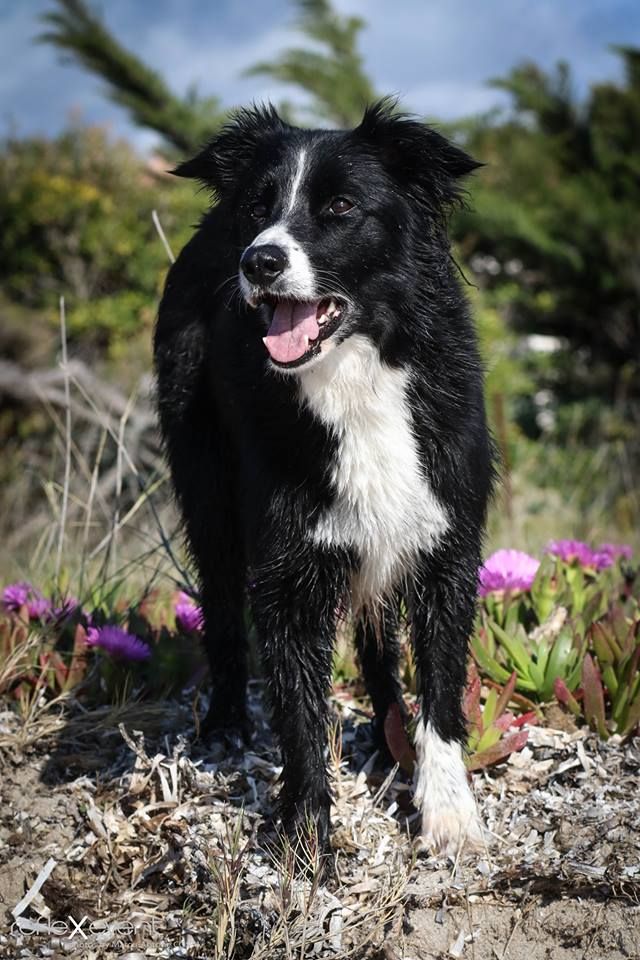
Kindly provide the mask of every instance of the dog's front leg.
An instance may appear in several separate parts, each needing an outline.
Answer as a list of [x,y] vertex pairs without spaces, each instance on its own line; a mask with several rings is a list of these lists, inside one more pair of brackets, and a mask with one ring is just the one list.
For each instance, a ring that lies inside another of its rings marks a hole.
[[343,594],[344,572],[338,558],[306,549],[293,552],[287,560],[264,564],[256,572],[252,589],[252,610],[260,641],[270,697],[275,731],[281,747],[283,766],[280,813],[284,830],[303,857],[304,842],[318,845],[321,857],[329,851],[329,815],[331,795],[327,771],[328,702],[337,611]]
[[422,835],[426,847],[438,853],[455,854],[462,845],[478,849],[483,841],[474,798],[469,785],[464,759],[466,731],[462,700],[466,677],[468,645],[476,607],[478,556],[473,546],[461,551],[458,540],[457,549],[445,548],[424,560],[417,574],[412,597],[412,633],[417,669],[421,712],[416,733],[417,764],[416,803],[422,810]]

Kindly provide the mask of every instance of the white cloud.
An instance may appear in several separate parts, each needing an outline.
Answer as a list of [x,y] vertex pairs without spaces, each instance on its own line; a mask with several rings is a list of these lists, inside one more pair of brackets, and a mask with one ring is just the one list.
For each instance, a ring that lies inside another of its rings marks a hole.
[[[635,0],[534,0],[408,0],[391,4],[386,0],[335,0],[340,11],[361,14],[369,25],[361,36],[365,65],[372,72],[377,90],[399,94],[407,108],[434,118],[448,119],[482,111],[504,100],[504,94],[487,86],[487,79],[504,74],[515,64],[528,58],[549,69],[560,57],[570,61],[578,92],[584,93],[591,81],[619,75],[619,63],[606,46],[612,42],[640,43],[640,7]],[[257,0],[245,0],[241,13],[231,0],[218,0],[214,14],[209,0],[158,0],[153,6],[112,0],[104,9],[108,25],[179,93],[195,83],[201,94],[217,94],[226,106],[263,99],[303,101],[301,91],[286,89],[262,77],[242,78],[243,69],[259,60],[268,60],[297,39],[289,28],[295,13],[293,5],[274,0],[264,17],[265,5]],[[3,0],[0,10],[0,51],[3,67],[0,77],[1,119],[12,118],[21,132],[39,129],[49,133],[63,126],[72,108],[79,108],[87,120],[110,123],[116,133],[128,133],[141,146],[148,146],[154,135],[132,129],[125,112],[107,102],[101,83],[77,67],[59,65],[58,55],[50,46],[32,43],[40,27],[36,15],[53,6],[53,0]]]
[[[405,94],[410,105],[422,112],[428,107],[446,118],[456,105],[449,94],[453,86],[462,85],[469,97],[471,88],[475,89],[472,100],[483,105],[501,96],[487,87],[487,80],[507,73],[512,66],[524,60],[533,60],[548,69],[562,58],[570,61],[577,88],[583,93],[592,80],[619,75],[617,59],[606,47],[613,42],[640,42],[640,6],[632,0],[609,0],[608,5],[596,0],[482,0],[457,0],[434,2],[406,0],[401,4],[389,4],[387,0],[336,0],[341,10],[356,11],[368,21],[369,27],[361,39],[366,62],[375,65],[378,86]],[[414,91],[431,91],[428,103],[409,100]],[[442,94],[441,100],[435,97],[438,87]]]
[[432,121],[454,119],[485,113],[497,106],[504,106],[509,98],[502,92],[475,84],[455,81],[433,81],[408,89],[403,96],[403,101],[408,107]]

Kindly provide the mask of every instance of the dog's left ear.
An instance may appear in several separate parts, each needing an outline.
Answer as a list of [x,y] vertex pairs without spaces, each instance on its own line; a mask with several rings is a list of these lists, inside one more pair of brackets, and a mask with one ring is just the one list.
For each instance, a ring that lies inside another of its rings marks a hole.
[[215,190],[218,196],[223,196],[232,190],[242,172],[254,159],[261,143],[274,133],[282,131],[286,125],[272,105],[266,105],[238,111],[202,149],[196,156],[181,163],[170,172],[177,176],[196,179]]
[[384,99],[367,108],[361,123],[354,131],[354,135],[376,149],[388,171],[400,182],[416,191],[432,206],[442,211],[460,201],[462,193],[460,181],[482,165],[434,129],[411,117],[395,112],[395,100]]

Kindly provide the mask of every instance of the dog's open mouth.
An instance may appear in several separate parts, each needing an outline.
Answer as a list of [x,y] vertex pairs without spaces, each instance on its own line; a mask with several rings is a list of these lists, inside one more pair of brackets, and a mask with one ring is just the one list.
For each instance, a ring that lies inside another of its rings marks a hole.
[[336,332],[341,323],[344,311],[344,305],[334,298],[325,298],[318,301],[299,301],[266,297],[262,301],[273,311],[268,332],[263,341],[273,362],[281,367],[295,367],[301,365],[321,352],[321,344]]

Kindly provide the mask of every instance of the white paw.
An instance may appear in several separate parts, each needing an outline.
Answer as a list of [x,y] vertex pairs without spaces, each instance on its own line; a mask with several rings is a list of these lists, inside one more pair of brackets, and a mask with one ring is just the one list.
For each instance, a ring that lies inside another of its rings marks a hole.
[[481,850],[484,846],[483,836],[474,797],[469,786],[460,744],[452,741],[445,742],[437,734],[429,722],[425,727],[420,720],[416,733],[417,763],[417,780],[415,788],[415,803],[422,811],[422,829],[421,846],[435,853],[455,856],[462,847],[468,850]]
[[451,807],[430,808],[428,804],[423,807],[421,845],[435,854],[455,857],[463,847],[467,852],[476,852],[484,849],[484,841],[480,822],[472,796],[469,792],[470,805],[465,804]]

